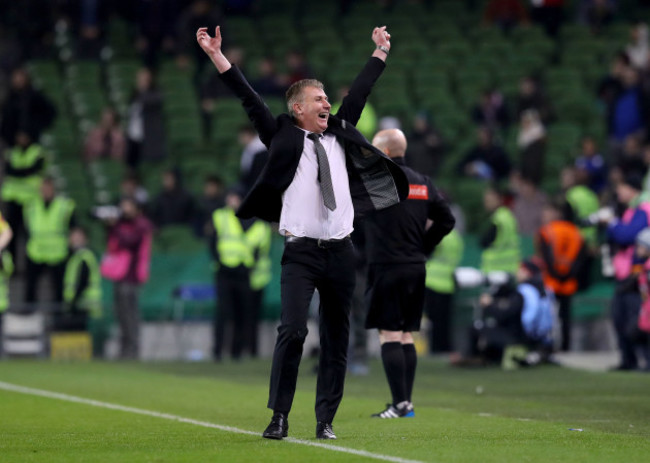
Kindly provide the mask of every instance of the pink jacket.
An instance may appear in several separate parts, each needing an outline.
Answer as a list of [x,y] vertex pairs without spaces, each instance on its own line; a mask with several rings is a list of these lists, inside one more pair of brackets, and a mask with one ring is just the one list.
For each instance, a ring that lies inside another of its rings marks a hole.
[[122,219],[109,231],[107,247],[101,263],[101,272],[104,277],[113,281],[125,281],[138,284],[143,284],[148,280],[150,271],[151,251],[153,228],[149,220],[142,216],[132,221]]
[[[615,278],[619,281],[623,280],[629,276],[632,268],[632,263],[634,255],[634,244],[625,248],[620,249],[614,256],[612,261],[614,268]],[[628,208],[624,213],[622,219],[623,223],[629,222],[635,213],[636,208]],[[645,212],[650,219],[650,203],[642,202],[637,206]]]

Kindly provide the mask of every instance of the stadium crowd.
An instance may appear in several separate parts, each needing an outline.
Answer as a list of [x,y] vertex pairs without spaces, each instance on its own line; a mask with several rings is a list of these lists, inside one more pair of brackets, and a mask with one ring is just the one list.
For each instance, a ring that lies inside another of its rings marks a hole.
[[[194,34],[199,25],[224,23],[224,49],[229,60],[254,75],[250,85],[263,96],[282,97],[290,84],[313,75],[315,66],[300,49],[290,49],[282,56],[264,56],[250,63],[235,30],[227,31],[228,18],[262,16],[265,2],[252,0],[213,2],[208,0],[60,1],[43,4],[34,1],[2,2],[1,93],[2,97],[0,131],[5,157],[2,186],[3,214],[15,237],[2,253],[3,271],[7,271],[6,255],[17,260],[15,278],[25,280],[23,295],[11,294],[12,301],[31,303],[48,299],[61,304],[62,318],[73,305],[83,313],[98,315],[98,273],[116,282],[114,310],[121,324],[124,357],[137,357],[138,287],[147,280],[151,245],[158,231],[175,224],[185,226],[204,240],[217,265],[216,286],[224,296],[215,315],[215,358],[222,357],[224,317],[231,319],[240,334],[233,339],[232,356],[239,357],[243,348],[257,354],[255,332],[262,290],[269,282],[268,230],[235,218],[233,213],[265,165],[267,153],[251,127],[241,126],[237,136],[241,153],[236,180],[224,185],[219,164],[206,174],[202,195],[184,185],[182,157],[171,157],[164,111],[165,99],[156,82],[164,62],[174,61],[176,67],[191,69],[206,144],[214,137],[216,108],[233,97],[214,73],[206,70],[208,60],[195,43]],[[549,163],[555,162],[552,124],[564,117],[562,102],[548,92],[543,74],[523,74],[514,93],[500,89],[498,83],[485,87],[469,109],[456,108],[464,126],[475,127],[476,143],[457,157],[458,142],[447,138],[435,111],[414,107],[406,117],[367,106],[359,125],[367,139],[382,128],[400,127],[408,134],[407,164],[447,187],[451,179],[472,179],[483,196],[484,211],[456,207],[458,228],[441,243],[429,262],[426,312],[432,323],[429,340],[430,352],[448,351],[459,345],[452,338],[454,271],[463,259],[464,213],[473,224],[480,212],[486,218],[483,229],[471,225],[469,231],[479,235],[484,273],[499,269],[515,276],[523,259],[519,238],[533,238],[535,256],[524,265],[540,294],[553,293],[559,308],[560,334],[554,343],[560,350],[571,350],[572,296],[609,278],[617,282],[612,299],[612,319],[621,353],[620,369],[650,368],[650,348],[647,326],[637,321],[646,314],[648,262],[646,249],[650,244],[643,230],[650,226],[650,113],[650,73],[648,25],[638,21],[629,24],[629,39],[610,60],[609,69],[588,92],[601,109],[602,132],[583,131],[572,156],[562,160],[560,181],[548,178]],[[53,25],[66,26],[73,34],[73,53],[76,60],[106,60],[110,23],[115,17],[126,22],[141,62],[125,112],[107,106],[94,126],[86,131],[77,153],[79,164],[108,159],[125,165],[119,196],[111,201],[116,207],[94,217],[106,225],[108,234],[101,264],[79,250],[88,250],[85,226],[91,211],[77,209],[73,199],[58,193],[49,172],[47,150],[40,144],[43,136],[66,110],[31,83],[25,64],[36,59],[54,60]],[[587,26],[595,38],[619,23],[626,2],[590,0],[578,1],[466,0],[466,8],[482,9],[481,24],[496,26],[506,35],[537,23],[553,41],[575,21]],[[437,1],[383,1],[370,2],[338,1],[336,14],[346,18],[358,3],[373,4],[378,10],[389,11],[411,3],[435,9]],[[162,174],[157,192],[140,183],[151,163],[162,163],[175,160]],[[41,273],[52,277],[49,297],[38,284]],[[463,192],[449,188],[449,197],[464,206]],[[512,310],[521,319],[524,295]],[[517,322],[517,340],[506,344],[521,344],[522,325]],[[27,14],[38,6],[40,15]],[[249,305],[245,314],[235,308]],[[487,308],[495,299],[480,302]]]

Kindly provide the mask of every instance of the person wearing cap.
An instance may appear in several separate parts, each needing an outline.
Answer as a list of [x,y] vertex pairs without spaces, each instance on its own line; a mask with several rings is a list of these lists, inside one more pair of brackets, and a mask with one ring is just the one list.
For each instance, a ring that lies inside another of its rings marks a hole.
[[210,247],[213,255],[216,271],[217,306],[214,318],[214,333],[213,356],[216,361],[221,360],[227,322],[232,322],[230,355],[235,360],[239,360],[245,347],[250,349],[251,355],[255,355],[253,332],[257,330],[256,304],[254,290],[260,289],[256,273],[260,254],[266,255],[270,246],[271,234],[270,225],[260,220],[239,218],[235,215],[241,204],[244,191],[242,186],[234,186],[229,189],[226,195],[224,207],[213,211],[213,233]]
[[613,258],[614,273],[616,282],[615,294],[612,299],[612,319],[616,334],[621,357],[617,370],[634,370],[638,368],[637,349],[637,343],[630,336],[629,330],[630,324],[636,322],[641,304],[641,297],[638,291],[636,277],[632,273],[634,261],[635,240],[641,231],[650,225],[650,202],[643,201],[641,197],[642,185],[642,176],[635,172],[629,172],[616,187],[616,193],[618,201],[627,207],[621,218],[608,220],[606,232],[607,238],[617,249]]
[[400,129],[387,129],[376,133],[372,144],[381,150],[403,169],[410,183],[410,193],[406,201],[384,210],[369,213],[365,219],[368,272],[366,294],[367,308],[366,329],[378,329],[381,346],[381,358],[393,400],[386,409],[371,416],[381,418],[398,418],[415,416],[411,399],[416,368],[417,358],[412,332],[419,331],[424,305],[426,270],[426,260],[439,242],[450,233],[456,222],[447,203],[434,187],[429,178],[406,166],[405,159],[408,140]]

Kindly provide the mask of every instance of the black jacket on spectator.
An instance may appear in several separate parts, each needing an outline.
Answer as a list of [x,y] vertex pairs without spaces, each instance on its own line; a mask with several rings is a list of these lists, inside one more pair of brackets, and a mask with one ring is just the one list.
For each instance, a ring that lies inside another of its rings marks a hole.
[[20,91],[10,91],[2,107],[0,134],[4,142],[11,146],[15,145],[15,137],[18,132],[24,132],[28,134],[33,141],[37,141],[43,131],[47,129],[53,122],[57,112],[54,106],[46,96],[31,87],[28,87]]

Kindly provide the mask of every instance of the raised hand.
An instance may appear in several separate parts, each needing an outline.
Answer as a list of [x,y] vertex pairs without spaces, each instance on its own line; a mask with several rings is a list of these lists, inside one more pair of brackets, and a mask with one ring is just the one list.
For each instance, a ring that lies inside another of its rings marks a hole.
[[220,26],[215,27],[215,34],[214,38],[210,37],[207,31],[207,27],[203,27],[198,29],[196,34],[197,41],[200,46],[208,55],[212,55],[221,52],[222,39],[220,30]]
[[220,73],[226,72],[232,66],[223,54],[221,49],[222,43],[222,37],[221,35],[220,26],[215,27],[215,36],[211,38],[207,31],[207,27],[202,27],[198,29],[196,35],[198,44],[210,58]]
[[390,42],[391,35],[386,31],[386,25],[381,27],[377,27],[373,29],[372,35],[372,39],[374,43],[378,46],[383,46],[389,49],[391,45]]

